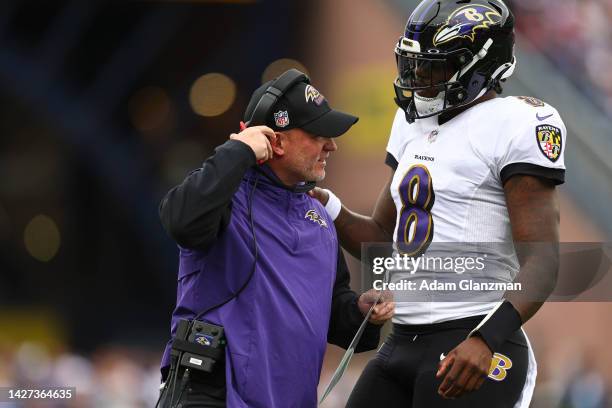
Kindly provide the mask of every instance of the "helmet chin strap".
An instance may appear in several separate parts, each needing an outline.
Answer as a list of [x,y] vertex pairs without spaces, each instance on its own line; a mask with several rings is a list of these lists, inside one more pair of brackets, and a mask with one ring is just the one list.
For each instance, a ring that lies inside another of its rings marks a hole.
[[517,60],[515,56],[514,55],[512,62],[501,65],[492,75],[492,79],[495,80],[497,79],[502,80],[506,79],[513,75],[514,72],[517,64]]
[[[427,115],[442,111],[443,110],[446,97],[445,92],[440,92],[436,97],[430,98],[421,97],[416,92],[414,95],[414,103],[419,115]],[[455,82],[466,73],[479,61],[485,58],[489,49],[493,43],[493,41],[490,37],[485,43],[483,47],[473,58],[471,62],[457,72],[448,82]],[[482,96],[483,92],[478,97]]]
[[[457,72],[450,80],[452,82],[456,81],[465,74],[479,61],[485,58],[489,49],[493,43],[493,41],[490,37],[485,43],[483,47],[474,57],[471,62]],[[515,71],[517,60],[514,56],[512,62],[503,64],[492,74],[491,79],[492,84],[497,80],[501,80],[509,78]],[[490,88],[484,87],[474,99],[476,100],[482,97]]]
[[[496,81],[500,81],[509,78],[513,73],[515,69],[517,61],[514,56],[512,62],[503,64],[494,72],[491,78],[491,84],[495,84]],[[480,92],[475,99],[475,100],[481,97],[491,88],[485,86]]]
[[[429,115],[443,110],[446,98],[445,91],[441,91],[436,97],[430,98],[420,96],[415,92],[413,98],[415,108],[419,115]],[[486,57],[490,48],[494,43],[493,39],[489,38],[477,54],[472,59],[468,64],[461,68],[450,78],[449,82],[456,82],[468,72],[480,61]],[[517,61],[515,56],[511,62],[503,64],[495,71],[491,77],[491,83],[509,78],[514,73]],[[481,98],[490,88],[485,86],[479,93],[474,100]]]
[[[479,61],[485,58],[491,45],[493,44],[493,41],[490,37],[485,43],[482,49],[473,57],[472,61],[463,68],[460,69],[450,80],[450,82],[455,82],[466,73]],[[462,73],[459,75],[460,71]]]

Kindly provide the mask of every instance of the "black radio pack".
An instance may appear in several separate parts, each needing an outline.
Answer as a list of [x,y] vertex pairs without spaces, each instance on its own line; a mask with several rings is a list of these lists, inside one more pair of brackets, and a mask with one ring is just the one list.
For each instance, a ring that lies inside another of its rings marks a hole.
[[212,372],[216,362],[225,360],[224,350],[226,343],[223,327],[205,322],[196,320],[192,321],[186,320],[180,320],[177,328],[176,335],[172,344],[171,354],[175,359],[180,357],[179,366],[186,367],[207,372]]

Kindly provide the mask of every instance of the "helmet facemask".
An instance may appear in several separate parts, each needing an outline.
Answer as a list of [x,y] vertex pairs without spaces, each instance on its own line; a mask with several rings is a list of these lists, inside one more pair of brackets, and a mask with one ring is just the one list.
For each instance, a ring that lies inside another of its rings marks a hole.
[[395,50],[398,72],[398,76],[395,82],[396,102],[405,111],[409,122],[419,119],[436,116],[446,111],[465,105],[474,99],[464,84],[468,71],[473,71],[482,54],[486,55],[490,43],[486,44],[481,55],[474,56],[470,50],[464,48],[448,52],[421,52],[418,42],[401,37]]

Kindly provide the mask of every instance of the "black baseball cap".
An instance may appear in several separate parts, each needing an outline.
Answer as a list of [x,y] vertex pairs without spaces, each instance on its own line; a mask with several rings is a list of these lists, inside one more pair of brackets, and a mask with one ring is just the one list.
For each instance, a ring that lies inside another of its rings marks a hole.
[[[345,133],[360,119],[352,115],[331,109],[325,97],[315,88],[307,82],[302,81],[295,84],[281,97],[266,116],[265,125],[276,131],[282,131],[299,128],[315,135],[332,138],[340,136]],[[246,109],[244,117],[245,122],[249,121],[257,104],[275,80],[267,82],[255,90]],[[251,123],[250,126],[261,125],[261,123]]]

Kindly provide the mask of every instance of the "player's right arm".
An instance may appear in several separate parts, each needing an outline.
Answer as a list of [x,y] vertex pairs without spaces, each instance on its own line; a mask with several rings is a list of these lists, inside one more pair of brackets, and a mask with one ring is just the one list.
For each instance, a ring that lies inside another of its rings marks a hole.
[[[393,242],[393,235],[395,228],[397,213],[396,207],[391,194],[391,184],[405,145],[408,124],[405,119],[405,112],[398,108],[394,119],[388,144],[386,149],[387,155],[385,162],[392,170],[391,177],[380,193],[373,212],[370,216],[358,214],[343,206],[334,222],[340,242],[343,248],[357,258],[361,257],[361,243]],[[311,194],[325,205],[327,204],[329,197],[323,189],[316,189]]]
[[[356,258],[360,258],[361,254],[361,244],[369,242],[392,242],[394,229],[396,220],[396,209],[390,192],[391,178],[381,191],[373,212],[370,216],[362,215],[352,211],[343,205],[338,216],[334,222],[340,242],[343,248]],[[329,196],[325,190],[317,188],[311,194],[325,205],[329,201]]]
[[161,202],[159,209],[160,219],[165,230],[182,247],[194,249],[203,249],[213,243],[229,223],[231,215],[231,200],[238,188],[245,172],[258,161],[265,161],[272,157],[272,150],[269,139],[275,139],[275,134],[270,128],[263,126],[256,126],[230,136],[230,140],[215,149],[215,153],[204,162],[201,168],[193,172],[179,185],[170,190]]

